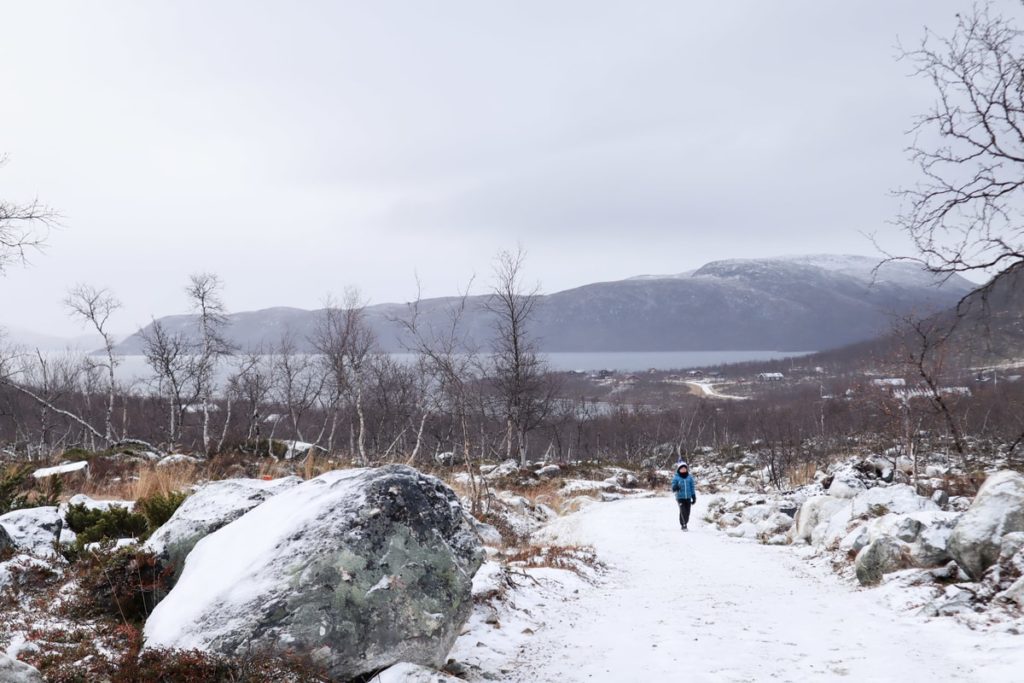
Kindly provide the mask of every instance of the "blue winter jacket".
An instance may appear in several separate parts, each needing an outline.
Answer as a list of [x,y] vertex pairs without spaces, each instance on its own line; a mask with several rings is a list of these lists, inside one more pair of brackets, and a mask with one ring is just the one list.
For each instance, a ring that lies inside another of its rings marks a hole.
[[692,499],[696,494],[695,483],[692,473],[686,477],[682,477],[677,471],[672,479],[671,490],[675,492],[675,496],[677,500],[685,500]]

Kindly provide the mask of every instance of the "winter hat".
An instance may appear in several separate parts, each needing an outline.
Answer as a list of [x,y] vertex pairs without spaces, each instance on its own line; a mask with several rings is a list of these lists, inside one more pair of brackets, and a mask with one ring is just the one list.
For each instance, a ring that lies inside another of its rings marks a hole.
[[676,463],[675,467],[676,471],[682,467],[687,467],[688,469],[688,465],[686,461],[680,461]]

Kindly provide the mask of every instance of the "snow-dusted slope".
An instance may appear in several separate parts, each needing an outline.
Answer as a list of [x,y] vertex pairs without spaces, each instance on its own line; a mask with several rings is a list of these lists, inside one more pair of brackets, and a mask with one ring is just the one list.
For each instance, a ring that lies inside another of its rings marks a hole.
[[[712,262],[699,269],[673,274],[658,275],[654,274],[641,275],[629,279],[637,280],[687,279],[696,276],[708,276],[707,272],[700,272],[709,267],[728,267],[743,271],[758,269],[775,269],[783,271],[787,265],[805,266],[853,278],[866,284],[893,284],[908,287],[939,286],[939,279],[923,270],[918,264],[908,261],[893,261],[883,263],[881,258],[858,255],[814,254],[758,259],[731,259]],[[969,283],[958,278],[952,286],[957,289],[969,287]]]
[[1024,661],[1019,635],[974,632],[950,619],[929,620],[900,613],[881,603],[877,592],[851,590],[830,574],[817,571],[799,559],[791,548],[764,546],[732,539],[701,524],[697,510],[687,534],[678,529],[674,500],[664,497],[595,505],[562,520],[552,536],[561,543],[592,544],[613,570],[608,582],[567,603],[551,601],[535,616],[548,624],[533,637],[502,681],[836,681],[908,681],[997,683],[1019,681]]

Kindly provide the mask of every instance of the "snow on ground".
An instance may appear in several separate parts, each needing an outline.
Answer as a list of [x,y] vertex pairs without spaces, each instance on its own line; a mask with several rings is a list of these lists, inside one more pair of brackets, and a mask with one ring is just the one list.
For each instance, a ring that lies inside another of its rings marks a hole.
[[[855,589],[821,567],[809,566],[793,548],[764,546],[727,537],[701,522],[703,504],[693,511],[689,533],[678,529],[676,505],[670,497],[634,499],[592,506],[551,523],[535,540],[555,543],[592,545],[611,569],[605,582],[559,599],[533,598],[529,614],[538,625],[536,636],[508,645],[505,654],[518,647],[516,659],[501,668],[500,681],[532,681],[828,681],[843,678],[853,681],[1019,681],[1024,670],[1024,648],[1018,635],[972,631],[948,618],[927,619],[891,609],[876,591]],[[452,653],[465,658],[465,650]]]
[[544,567],[506,569],[496,562],[488,561],[479,570],[473,581],[473,595],[476,607],[448,656],[466,668],[469,680],[488,680],[495,676],[511,673],[517,665],[516,660],[534,647],[538,638],[544,638],[545,623],[563,610],[565,604],[576,599],[579,594],[593,589],[592,581],[569,570]]

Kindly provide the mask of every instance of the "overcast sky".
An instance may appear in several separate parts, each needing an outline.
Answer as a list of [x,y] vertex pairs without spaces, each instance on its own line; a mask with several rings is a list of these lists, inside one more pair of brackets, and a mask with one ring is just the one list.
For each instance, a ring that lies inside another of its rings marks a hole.
[[410,298],[418,272],[427,295],[449,295],[476,275],[485,281],[495,251],[521,243],[529,253],[529,272],[548,291],[639,274],[680,272],[714,259],[817,252],[873,253],[863,233],[878,231],[896,249],[891,190],[916,178],[903,153],[912,116],[928,106],[933,92],[895,59],[897,39],[916,43],[925,24],[947,34],[963,2],[673,1],[407,2],[102,1],[66,2],[0,0],[0,150],[11,158],[0,172],[0,194],[9,201],[39,197],[64,216],[45,253],[0,279],[0,324],[58,334],[77,333],[59,304],[67,288],[79,281],[110,288],[126,303],[114,326],[123,331],[185,308],[183,287],[189,273],[208,269],[222,275],[232,311],[282,305],[315,308],[326,294],[356,284],[373,303]]

